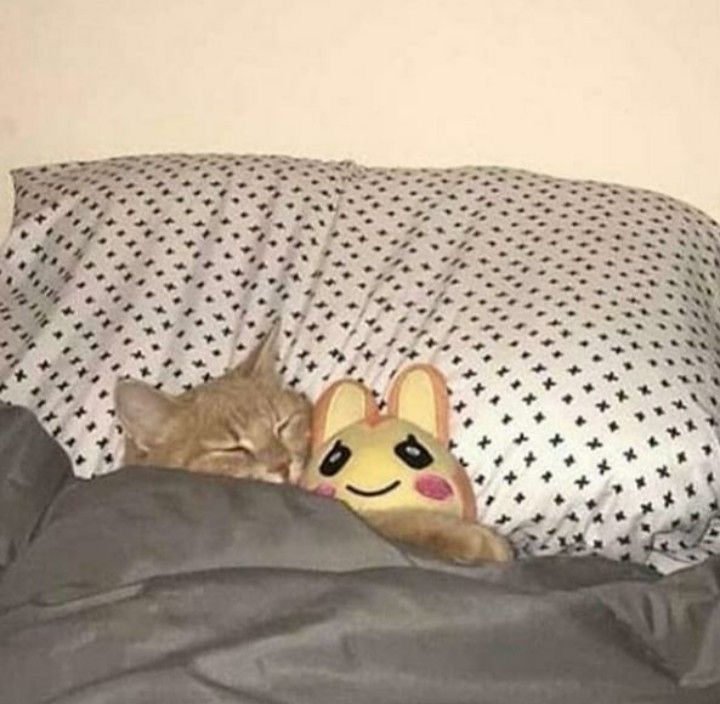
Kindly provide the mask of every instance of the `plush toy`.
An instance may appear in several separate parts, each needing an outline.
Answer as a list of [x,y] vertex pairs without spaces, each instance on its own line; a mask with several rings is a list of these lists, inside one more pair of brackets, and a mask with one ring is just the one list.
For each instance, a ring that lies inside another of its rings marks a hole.
[[490,559],[505,560],[510,558],[510,549],[504,540],[476,522],[476,505],[470,481],[448,449],[449,434],[448,419],[449,404],[445,379],[437,369],[429,365],[414,365],[402,372],[393,383],[387,397],[387,415],[381,415],[370,391],[360,383],[350,380],[337,381],[321,395],[314,407],[312,437],[313,454],[301,480],[301,485],[317,494],[341,500],[389,537],[417,544],[441,556],[467,562]]

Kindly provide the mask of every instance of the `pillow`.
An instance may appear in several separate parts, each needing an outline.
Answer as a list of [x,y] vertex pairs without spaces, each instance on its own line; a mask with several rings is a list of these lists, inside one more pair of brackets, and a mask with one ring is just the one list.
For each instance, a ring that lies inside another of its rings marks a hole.
[[609,184],[566,180],[501,168],[389,169],[279,157],[191,156],[176,155],[128,158],[15,171],[16,212],[3,263],[0,345],[0,395],[33,408],[70,453],[81,477],[117,467],[122,440],[112,414],[112,388],[117,375],[137,376],[172,392],[222,372],[248,349],[280,313],[284,332],[281,349],[285,378],[313,398],[331,381],[349,375],[376,389],[385,388],[398,368],[416,360],[435,364],[447,376],[453,410],[453,449],[472,477],[480,518],[509,536],[521,554],[596,554],[650,564],[666,571],[720,549],[710,523],[718,514],[718,395],[720,387],[720,227],[703,213],[663,195]]
[[0,573],[27,544],[44,513],[66,478],[72,476],[69,459],[56,442],[46,434],[32,413],[26,409],[0,403]]

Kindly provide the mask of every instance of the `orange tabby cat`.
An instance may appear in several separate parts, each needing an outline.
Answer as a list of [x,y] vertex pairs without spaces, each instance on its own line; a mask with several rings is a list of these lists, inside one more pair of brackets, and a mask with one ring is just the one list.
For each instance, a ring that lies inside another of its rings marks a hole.
[[116,412],[126,436],[123,464],[184,468],[188,470],[275,482],[297,482],[308,455],[311,406],[304,396],[285,387],[275,369],[278,328],[276,326],[242,363],[224,375],[178,395],[164,393],[142,382],[130,379],[117,381],[115,392]]

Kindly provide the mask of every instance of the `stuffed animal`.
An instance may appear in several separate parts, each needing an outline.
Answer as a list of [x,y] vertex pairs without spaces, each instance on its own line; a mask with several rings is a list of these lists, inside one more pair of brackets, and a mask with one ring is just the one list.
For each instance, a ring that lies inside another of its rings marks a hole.
[[321,395],[314,407],[312,435],[313,454],[301,480],[301,485],[317,494],[342,500],[386,536],[426,548],[436,555],[462,562],[510,559],[511,551],[506,541],[476,522],[476,505],[470,481],[448,449],[449,435],[448,418],[449,404],[445,379],[437,369],[429,365],[414,365],[402,372],[393,383],[388,394],[386,415],[381,415],[370,391],[360,383],[350,380],[337,381]]

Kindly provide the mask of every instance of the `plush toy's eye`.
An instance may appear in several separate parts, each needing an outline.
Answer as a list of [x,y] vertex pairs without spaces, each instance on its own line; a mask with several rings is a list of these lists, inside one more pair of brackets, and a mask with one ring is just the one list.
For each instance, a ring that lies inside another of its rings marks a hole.
[[413,434],[409,434],[406,439],[394,447],[394,453],[404,462],[413,469],[422,469],[433,463],[433,457],[428,451],[417,439]]
[[333,446],[323,459],[319,469],[320,473],[324,476],[329,477],[333,476],[339,472],[345,465],[351,457],[351,450],[338,439]]

